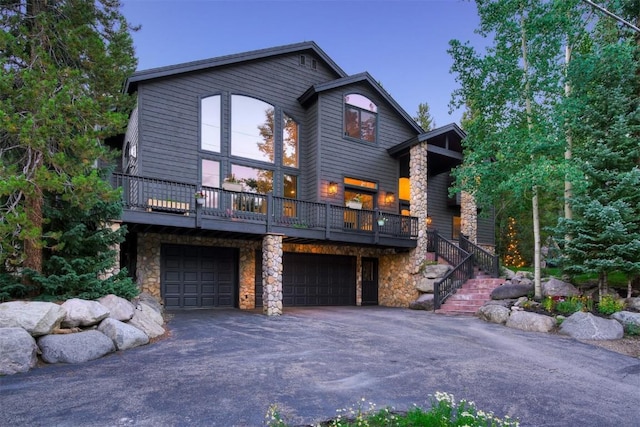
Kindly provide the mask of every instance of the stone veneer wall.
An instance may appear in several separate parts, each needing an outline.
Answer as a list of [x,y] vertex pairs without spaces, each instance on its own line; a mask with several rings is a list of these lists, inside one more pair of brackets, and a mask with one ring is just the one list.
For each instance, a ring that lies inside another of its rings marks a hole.
[[[105,280],[119,273],[121,269],[120,268],[120,253],[121,249],[119,244],[115,244],[110,248],[115,252],[114,259],[114,264],[108,269],[99,275],[100,280]],[[117,220],[115,221],[111,221],[108,225],[114,233],[120,229],[122,221]]]
[[267,235],[263,237],[262,250],[263,255],[262,260],[263,301],[263,311],[265,315],[272,316],[281,315],[283,307],[283,252],[282,235]]
[[426,219],[428,214],[427,197],[428,172],[427,157],[427,143],[425,142],[411,147],[410,154],[410,183],[411,181],[410,193],[411,215],[418,218],[418,236],[417,247],[413,250],[410,259],[410,263],[407,263],[408,272],[413,274],[417,272],[420,266],[427,256],[428,251],[427,246],[428,241],[427,236],[427,228]]
[[[140,233],[138,238],[137,281],[141,290],[154,296],[158,301],[162,301],[160,285],[160,252],[162,244],[174,244],[197,245],[239,248],[239,309],[255,309],[255,251],[261,248],[261,242],[201,237],[194,236],[166,235],[151,233]],[[355,256],[357,260],[357,292],[356,299],[358,306],[361,302],[361,257],[373,257],[379,259],[379,304],[384,306],[405,307],[419,295],[415,288],[413,277],[414,272],[411,266],[411,252],[396,254],[393,250],[362,247],[327,245],[285,244],[281,246],[284,252],[310,253]]]
[[467,192],[461,192],[461,233],[465,236],[472,242],[477,244],[477,226],[478,222],[477,211],[477,205],[474,196]]

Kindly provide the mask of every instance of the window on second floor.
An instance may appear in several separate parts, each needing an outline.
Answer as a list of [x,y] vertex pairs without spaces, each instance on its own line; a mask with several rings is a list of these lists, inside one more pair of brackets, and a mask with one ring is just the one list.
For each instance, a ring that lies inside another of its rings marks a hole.
[[214,152],[220,152],[221,140],[221,95],[215,95],[201,99],[201,149]]
[[377,106],[369,99],[363,95],[355,94],[347,94],[344,98],[345,113],[344,114],[344,134],[349,137],[370,142],[376,142],[377,124]]
[[274,152],[274,119],[275,109],[272,105],[254,98],[238,95],[232,95],[231,100],[231,155],[272,163],[275,163]]

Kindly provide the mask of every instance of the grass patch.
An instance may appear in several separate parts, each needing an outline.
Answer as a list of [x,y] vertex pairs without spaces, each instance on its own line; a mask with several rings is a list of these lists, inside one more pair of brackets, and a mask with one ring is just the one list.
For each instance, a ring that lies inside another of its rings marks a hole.
[[[334,419],[315,425],[319,427],[408,427],[412,426],[431,427],[451,427],[455,426],[484,427],[519,426],[519,421],[508,417],[501,419],[490,412],[485,412],[477,409],[474,402],[463,400],[456,402],[453,395],[437,391],[434,396],[430,396],[431,408],[427,410],[416,406],[404,413],[395,412],[392,408],[376,409],[376,405],[369,401],[365,409],[366,399],[361,399],[356,406],[346,409],[337,410],[338,415]],[[290,427],[287,422],[276,406],[272,405],[269,409],[265,418],[266,425],[270,427]]]

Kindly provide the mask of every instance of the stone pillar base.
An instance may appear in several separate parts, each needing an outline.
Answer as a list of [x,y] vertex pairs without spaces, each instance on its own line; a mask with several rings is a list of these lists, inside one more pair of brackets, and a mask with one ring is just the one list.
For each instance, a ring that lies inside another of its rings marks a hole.
[[282,302],[283,298],[282,286],[283,256],[283,235],[264,235],[262,249],[262,270],[263,292],[263,312],[268,316],[278,316],[282,314],[283,306]]

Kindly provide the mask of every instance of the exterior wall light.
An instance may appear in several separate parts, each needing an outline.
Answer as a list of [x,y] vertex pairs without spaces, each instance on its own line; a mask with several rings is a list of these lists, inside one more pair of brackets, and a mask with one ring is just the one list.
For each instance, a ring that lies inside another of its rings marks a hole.
[[332,196],[336,195],[338,191],[338,183],[331,181],[333,182],[329,182],[327,189],[327,193]]
[[385,201],[387,204],[391,204],[395,202],[395,193],[391,192],[387,192],[385,197]]
[[432,225],[432,223],[433,221],[431,216],[427,216],[425,220],[427,226],[429,229]]

